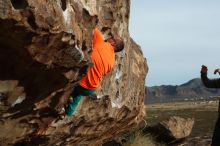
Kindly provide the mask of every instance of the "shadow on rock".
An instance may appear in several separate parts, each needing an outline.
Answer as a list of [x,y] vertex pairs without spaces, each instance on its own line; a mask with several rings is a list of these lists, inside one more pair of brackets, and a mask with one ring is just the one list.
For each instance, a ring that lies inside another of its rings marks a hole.
[[13,146],[38,146],[44,144],[42,145],[46,145],[49,143],[47,143],[49,140],[50,139],[44,136],[38,136],[36,137],[28,138],[20,141],[14,144]]

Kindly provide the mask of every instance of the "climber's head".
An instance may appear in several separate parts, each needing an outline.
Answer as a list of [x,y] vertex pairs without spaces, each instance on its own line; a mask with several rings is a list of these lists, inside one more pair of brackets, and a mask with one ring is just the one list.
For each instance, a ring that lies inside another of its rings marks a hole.
[[114,51],[116,52],[119,52],[123,50],[124,48],[124,43],[122,39],[118,36],[114,36],[116,37],[111,37],[108,39],[106,40],[114,47]]

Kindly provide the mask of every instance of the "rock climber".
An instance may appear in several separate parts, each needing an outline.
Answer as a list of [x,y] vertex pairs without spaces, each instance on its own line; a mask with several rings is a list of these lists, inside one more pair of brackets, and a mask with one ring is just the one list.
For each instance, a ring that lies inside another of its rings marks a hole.
[[[220,88],[220,78],[216,79],[209,79],[207,76],[208,68],[204,65],[202,65],[201,72],[201,78],[204,85],[209,88]],[[220,136],[220,117],[219,117],[220,115],[218,115],[218,117],[215,127],[212,139],[212,143],[211,146],[220,146],[220,138],[219,140]],[[220,75],[220,67],[218,70],[217,68],[214,72],[214,74],[219,73]],[[220,103],[219,106],[218,110],[220,113]]]
[[115,53],[118,52],[122,51],[124,48],[124,44],[121,38],[117,36],[108,38],[109,39],[105,40],[102,34],[98,29],[99,28],[95,28],[93,31],[93,50],[91,56],[92,62],[93,60],[93,66],[88,69],[88,71],[84,77],[80,80],[79,85],[76,86],[71,94],[70,99],[71,99],[69,103],[65,108],[65,114],[68,116],[72,116],[74,113],[80,101],[83,96],[89,96],[93,94],[99,86],[103,78],[106,74],[112,70],[115,60]]

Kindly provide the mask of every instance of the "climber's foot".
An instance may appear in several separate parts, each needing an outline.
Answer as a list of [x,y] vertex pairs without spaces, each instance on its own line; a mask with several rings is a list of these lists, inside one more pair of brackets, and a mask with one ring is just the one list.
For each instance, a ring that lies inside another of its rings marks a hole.
[[61,121],[65,119],[66,115],[65,116],[65,112],[61,111],[63,112],[59,113],[55,121],[54,122],[56,123],[61,120]]
[[65,118],[65,114],[61,114],[60,116],[59,114],[59,119],[62,120]]
[[69,105],[69,104],[73,102],[73,97],[71,95],[67,100],[65,104],[64,102],[64,109],[63,110],[65,114],[65,111]]
[[68,103],[72,103],[73,101],[73,97],[71,95],[68,100]]
[[65,109],[69,104],[73,102],[73,97],[71,95],[64,104]]

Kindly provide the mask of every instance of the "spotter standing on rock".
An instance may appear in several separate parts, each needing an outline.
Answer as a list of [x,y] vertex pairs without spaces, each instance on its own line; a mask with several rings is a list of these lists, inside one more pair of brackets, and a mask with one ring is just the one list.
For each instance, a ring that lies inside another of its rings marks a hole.
[[[208,68],[204,65],[202,65],[201,72],[201,78],[204,85],[208,88],[220,88],[220,78],[216,79],[212,79],[212,80],[207,77]],[[211,146],[220,146],[220,118],[218,114],[218,118],[216,123],[215,128],[212,139],[212,143]],[[214,72],[214,74],[219,73],[220,75],[220,67],[218,70],[217,68]],[[219,105],[219,109],[218,109],[220,113],[220,103]]]
[[96,27],[93,31],[93,51],[91,55],[91,58],[93,62],[93,66],[89,68],[88,72],[87,73],[81,80],[78,86],[77,85],[71,94],[72,99],[69,104],[65,107],[65,114],[69,116],[73,115],[80,101],[83,96],[89,96],[93,94],[99,86],[103,78],[106,74],[112,70],[115,60],[115,52],[119,52],[123,50],[124,48],[124,44],[121,38],[117,36],[116,37],[112,37],[106,40],[104,40],[104,38],[101,33]]

